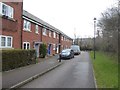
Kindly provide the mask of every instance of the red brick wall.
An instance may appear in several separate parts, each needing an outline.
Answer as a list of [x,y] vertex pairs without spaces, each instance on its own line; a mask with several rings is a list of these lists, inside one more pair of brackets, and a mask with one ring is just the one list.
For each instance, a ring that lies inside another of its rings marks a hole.
[[[47,28],[47,35],[45,36],[46,35],[42,35],[42,42],[46,44],[48,48],[48,44],[52,44],[51,49],[51,54],[55,54],[56,53],[54,49],[53,51],[53,44],[58,45],[59,41],[59,39],[57,39],[57,35],[56,33],[56,38],[53,38],[53,32],[51,33],[51,37],[49,37],[49,30]],[[42,32],[43,32],[43,31],[42,30]]]
[[[64,39],[62,40],[61,41],[61,50],[65,49],[67,45],[67,49],[68,47],[69,49],[72,44],[72,40],[68,39],[71,41],[65,41]],[[63,46],[63,47],[62,48],[62,46]]]
[[[39,26],[39,34],[36,34],[35,31],[35,24],[33,23],[31,23],[31,32],[24,31],[23,28],[23,22],[22,15],[23,7],[23,3],[21,2],[18,3],[4,2],[14,8],[14,21],[3,19],[3,26],[5,29],[6,30],[2,30],[2,34],[8,36],[12,36],[13,38],[13,48],[21,48],[22,45],[23,47],[23,42],[30,42],[30,48],[33,48],[34,46],[34,42],[39,42],[37,41],[41,42],[40,41],[44,43],[46,43],[46,45],[51,44],[52,44],[51,50],[51,54],[55,54],[55,50],[53,50],[53,44],[58,45],[59,43],[59,39],[57,39],[57,35],[56,33],[56,38],[53,38],[53,31],[51,37],[49,37],[49,30],[47,30],[47,36],[42,35],[43,29],[42,31],[42,27]],[[73,44],[72,43],[65,41],[61,41],[61,45],[63,45],[69,47]],[[22,32],[22,43],[21,40],[21,30]],[[61,50],[63,49],[62,47]],[[8,26],[5,26],[6,25]]]
[[[6,25],[9,26],[5,28],[5,26],[2,26],[6,29],[3,30],[2,28],[2,35],[8,36],[12,36],[13,38],[13,48],[21,48],[21,37],[22,23],[22,18],[23,4],[22,2],[15,3],[13,2],[6,2],[4,3],[14,8],[14,15],[13,16],[14,20],[9,20],[7,19],[8,22],[4,22],[7,20],[5,19],[1,19],[3,20],[2,23],[3,21],[2,25]],[[13,26],[15,28],[11,28],[14,30],[9,30],[10,28],[11,27]]]
[[[58,45],[59,44],[59,38],[57,38],[57,34],[59,33],[56,33],[56,38],[53,37],[53,33],[51,30],[51,37],[49,37],[49,32],[48,28],[46,31],[46,35],[43,35],[43,28],[39,26],[39,34],[36,34],[35,31],[35,24],[31,23],[31,32],[27,31],[24,31],[23,29],[23,36],[22,34],[23,38],[22,37],[24,43],[25,42],[30,42],[31,49],[32,48],[34,48],[34,43],[33,42],[37,41],[35,42],[40,41],[46,44],[48,49],[48,45],[51,44],[51,55],[56,54],[55,50],[53,50],[53,44]],[[64,41],[60,41],[61,43],[61,45],[66,46],[66,44],[68,48],[69,47],[73,44],[70,42],[66,41],[62,40]],[[62,47],[61,50],[63,49]]]
[[[35,33],[35,28],[36,24],[32,23],[31,24],[31,32],[27,31],[24,31],[23,29],[22,34],[23,32],[22,37],[22,41],[25,42],[29,42],[30,44],[30,48],[33,49],[34,47],[34,42],[41,42],[41,28],[42,27],[38,26],[38,33],[40,34]],[[24,20],[24,19],[23,18],[23,20]]]

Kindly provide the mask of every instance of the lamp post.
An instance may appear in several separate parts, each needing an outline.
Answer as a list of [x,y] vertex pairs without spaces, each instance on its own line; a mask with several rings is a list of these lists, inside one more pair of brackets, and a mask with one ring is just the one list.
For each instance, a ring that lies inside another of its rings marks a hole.
[[95,52],[95,37],[96,25],[96,18],[94,18],[94,59],[96,58],[95,55],[96,57]]

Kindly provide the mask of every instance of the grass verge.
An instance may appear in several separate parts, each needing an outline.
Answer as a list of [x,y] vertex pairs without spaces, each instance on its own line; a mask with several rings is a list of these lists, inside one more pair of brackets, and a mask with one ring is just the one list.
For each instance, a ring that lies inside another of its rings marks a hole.
[[90,55],[92,59],[93,65],[94,70],[97,83],[97,87],[100,88],[118,88],[118,64],[116,56],[111,56],[102,52],[96,52],[96,58],[94,61],[93,57],[94,53],[92,52],[90,52]]

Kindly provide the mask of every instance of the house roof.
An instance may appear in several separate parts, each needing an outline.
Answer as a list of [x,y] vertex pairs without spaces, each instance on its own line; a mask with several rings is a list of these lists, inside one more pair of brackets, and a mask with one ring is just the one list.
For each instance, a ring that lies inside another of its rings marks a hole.
[[38,23],[39,23],[44,27],[46,27],[53,31],[58,32],[56,33],[61,33],[62,35],[68,37],[66,38],[73,39],[71,38],[61,31],[53,26],[44,21],[37,17],[28,12],[24,10],[23,11],[23,16],[28,18]]

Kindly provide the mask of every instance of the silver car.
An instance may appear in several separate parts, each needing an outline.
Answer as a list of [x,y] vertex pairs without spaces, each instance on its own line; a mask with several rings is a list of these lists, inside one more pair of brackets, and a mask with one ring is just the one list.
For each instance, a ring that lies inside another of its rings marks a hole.
[[74,58],[74,51],[70,49],[66,49],[62,50],[61,54],[59,55],[61,55],[61,59],[67,59]]

